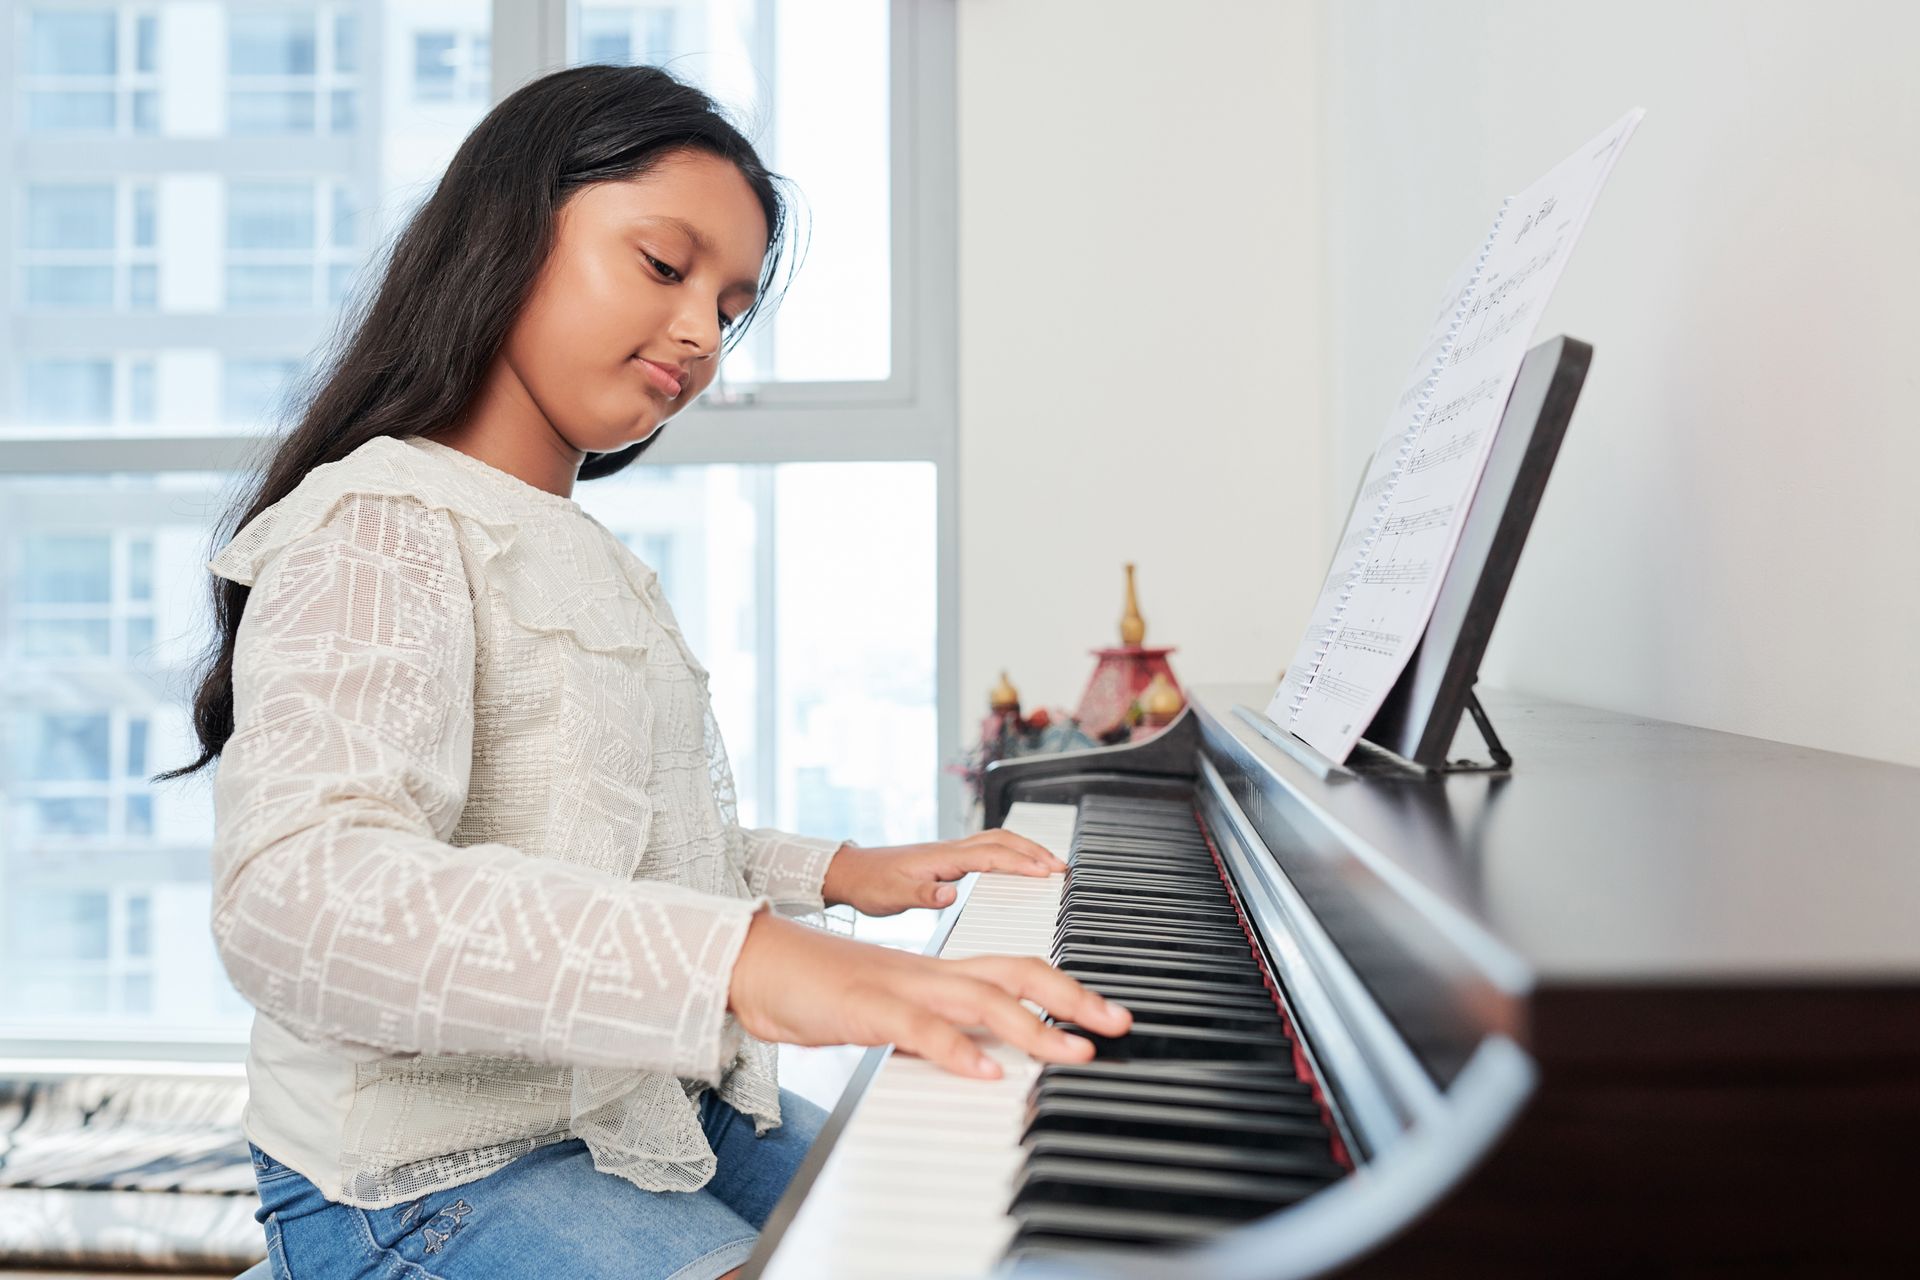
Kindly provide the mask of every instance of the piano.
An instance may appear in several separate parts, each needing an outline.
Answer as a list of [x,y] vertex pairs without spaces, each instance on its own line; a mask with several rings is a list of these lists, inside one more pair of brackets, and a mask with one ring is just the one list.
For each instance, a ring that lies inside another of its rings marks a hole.
[[765,1230],[745,1273],[774,1280],[1119,1277],[1867,1275],[1913,1274],[1905,1212],[1920,1171],[1920,769],[1482,689],[1514,762],[1509,769],[1422,774],[1363,743],[1343,773],[1318,768],[1259,728],[1266,687],[1195,689],[1180,719],[1145,743],[1001,763],[986,777],[985,822],[1018,830],[1069,858],[1066,877],[971,876],[929,946],[944,955],[1039,954],[1134,1008],[1136,1025],[1082,1066],[1042,1066],[988,1039],[1005,1077],[967,1081],[906,1055],[871,1050]]

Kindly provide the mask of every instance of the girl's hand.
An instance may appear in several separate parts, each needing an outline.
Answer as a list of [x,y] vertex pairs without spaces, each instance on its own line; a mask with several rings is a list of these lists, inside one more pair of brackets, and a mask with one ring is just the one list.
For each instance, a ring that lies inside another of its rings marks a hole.
[[980,1051],[964,1029],[978,1026],[1043,1062],[1085,1062],[1093,1056],[1092,1042],[1048,1026],[1020,1002],[1029,999],[1059,1020],[1076,1022],[1102,1035],[1120,1035],[1131,1026],[1131,1014],[1038,958],[990,956],[943,960],[850,940],[777,917],[764,909],[755,915],[730,977],[729,1007],[746,1031],[763,1040],[803,1045],[855,1044],[869,1046],[891,1043],[965,1077],[998,1078],[1002,1069]]
[[997,827],[956,840],[903,846],[864,848],[848,843],[840,848],[830,862],[821,890],[828,905],[847,904],[868,915],[890,915],[914,907],[944,907],[954,902],[957,892],[952,883],[971,871],[991,871],[1040,876],[1064,872],[1066,864],[1034,841]]

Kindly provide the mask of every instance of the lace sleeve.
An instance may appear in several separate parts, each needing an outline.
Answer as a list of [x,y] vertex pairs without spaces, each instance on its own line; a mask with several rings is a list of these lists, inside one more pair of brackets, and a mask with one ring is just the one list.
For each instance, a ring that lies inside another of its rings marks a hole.
[[777,909],[788,915],[812,914],[824,910],[821,888],[829,862],[844,842],[800,836],[768,828],[741,829],[744,856],[742,870],[750,892],[769,898]]
[[265,565],[244,610],[234,653],[235,726],[216,773],[213,932],[227,974],[250,1003],[304,1038],[403,1054],[481,1053],[562,1065],[642,1068],[716,1081],[738,1048],[739,1028],[725,1016],[729,978],[752,914],[768,900],[722,898],[655,881],[627,881],[501,844],[448,844],[466,800],[473,739],[474,612],[457,531],[447,513],[401,496],[354,494]]

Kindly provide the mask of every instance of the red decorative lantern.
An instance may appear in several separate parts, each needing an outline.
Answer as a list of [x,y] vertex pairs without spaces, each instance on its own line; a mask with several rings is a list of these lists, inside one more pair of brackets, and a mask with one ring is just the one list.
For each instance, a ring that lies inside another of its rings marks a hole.
[[1129,562],[1126,566],[1126,602],[1121,624],[1121,646],[1092,650],[1099,662],[1083,693],[1075,717],[1085,732],[1104,743],[1125,740],[1140,717],[1139,698],[1158,675],[1178,693],[1179,687],[1166,656],[1175,648],[1144,646],[1145,622],[1139,611],[1135,587],[1135,565]]

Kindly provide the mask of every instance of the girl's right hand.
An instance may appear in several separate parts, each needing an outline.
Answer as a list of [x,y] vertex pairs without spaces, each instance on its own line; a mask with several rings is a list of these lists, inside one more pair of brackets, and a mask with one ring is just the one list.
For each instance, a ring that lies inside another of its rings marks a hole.
[[1071,1021],[1103,1035],[1121,1035],[1131,1026],[1131,1014],[1038,958],[988,956],[943,960],[843,938],[780,918],[764,908],[754,916],[732,972],[728,1006],[746,1031],[762,1040],[800,1045],[892,1044],[964,1076],[996,1078],[1002,1069],[976,1047],[964,1028],[981,1027],[1042,1062],[1084,1062],[1094,1056],[1092,1042],[1046,1025],[1020,1002],[1029,999],[1062,1021]]

